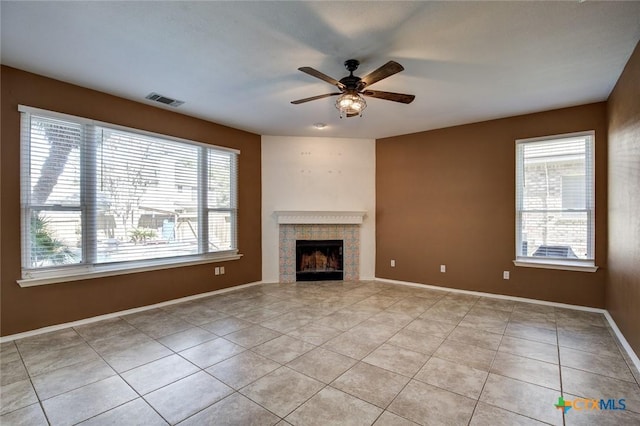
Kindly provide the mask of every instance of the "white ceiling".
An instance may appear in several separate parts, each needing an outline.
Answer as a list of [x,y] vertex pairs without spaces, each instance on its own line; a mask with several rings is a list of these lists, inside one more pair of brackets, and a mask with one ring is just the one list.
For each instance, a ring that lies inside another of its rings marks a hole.
[[[27,2],[1,1],[1,59],[4,64],[145,103],[144,96],[153,91],[186,102],[175,111],[260,134],[379,138],[501,117],[606,100],[640,37],[640,2],[383,2],[190,2],[118,2]],[[416,99],[410,106],[367,97],[368,106],[363,117],[340,119],[334,105],[335,97],[293,106],[289,101],[335,91],[333,86],[296,70],[307,65],[338,79],[347,74],[342,62],[353,57],[362,63],[356,74],[362,76],[392,59],[402,64],[406,70],[373,85],[371,89],[416,94]],[[320,132],[311,125],[317,122],[328,123]]]

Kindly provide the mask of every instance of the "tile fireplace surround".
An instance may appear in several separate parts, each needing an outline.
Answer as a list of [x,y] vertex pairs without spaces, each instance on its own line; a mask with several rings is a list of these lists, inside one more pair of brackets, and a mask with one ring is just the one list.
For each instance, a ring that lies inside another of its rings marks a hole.
[[344,240],[343,262],[344,274],[344,280],[359,280],[360,248],[360,228],[366,213],[361,211],[275,211],[279,226],[279,282],[284,283],[296,282],[296,240]]

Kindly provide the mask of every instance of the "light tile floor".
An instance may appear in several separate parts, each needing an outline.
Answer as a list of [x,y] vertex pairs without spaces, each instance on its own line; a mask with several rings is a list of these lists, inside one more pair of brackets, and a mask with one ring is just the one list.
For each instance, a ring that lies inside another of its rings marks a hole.
[[[640,378],[601,314],[378,282],[323,282],[291,284],[266,284],[1,344],[1,425],[161,425],[168,424],[195,425],[333,425],[401,425],[424,424],[469,425],[589,424],[600,425],[640,425]],[[561,395],[566,400],[581,398],[625,399],[626,410],[570,410],[565,414],[553,406]]]

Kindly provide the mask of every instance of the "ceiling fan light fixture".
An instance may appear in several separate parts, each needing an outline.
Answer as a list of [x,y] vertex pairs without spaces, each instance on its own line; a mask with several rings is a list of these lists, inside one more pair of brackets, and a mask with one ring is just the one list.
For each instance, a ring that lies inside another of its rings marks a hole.
[[367,105],[365,99],[359,94],[355,91],[347,91],[338,97],[335,104],[336,108],[340,111],[340,118],[343,118],[345,116],[349,117],[359,115],[357,116],[362,116],[363,111]]

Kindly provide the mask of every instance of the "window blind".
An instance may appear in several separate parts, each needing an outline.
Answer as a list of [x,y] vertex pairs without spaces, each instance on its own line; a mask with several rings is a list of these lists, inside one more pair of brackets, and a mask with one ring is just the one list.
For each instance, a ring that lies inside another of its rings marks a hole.
[[59,114],[24,109],[22,113],[23,267],[25,271],[107,264],[123,264],[158,259],[237,251],[237,151],[135,131],[75,117],[61,118]]
[[518,259],[529,258],[578,261],[583,260],[592,262],[594,258],[594,211],[593,132],[516,141],[516,236],[516,253]]

